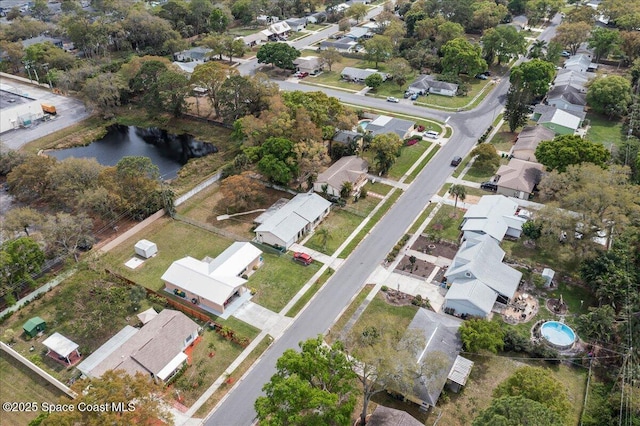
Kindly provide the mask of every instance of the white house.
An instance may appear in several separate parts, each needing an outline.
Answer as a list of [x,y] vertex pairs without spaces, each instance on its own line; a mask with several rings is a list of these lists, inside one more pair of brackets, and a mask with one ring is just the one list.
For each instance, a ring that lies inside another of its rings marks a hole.
[[395,133],[402,139],[408,138],[415,129],[416,122],[412,121],[383,115],[381,115],[376,117],[366,125],[366,132],[374,136],[387,133]]
[[77,368],[86,376],[92,378],[100,377],[108,370],[123,370],[130,375],[134,375],[139,372],[152,377],[156,380],[166,381],[174,375],[187,360],[184,350],[197,339],[200,328],[196,323],[182,313],[174,310],[164,309],[139,329],[127,325],[82,362]]
[[464,216],[461,228],[463,232],[465,240],[469,240],[478,239],[484,235],[487,234],[498,242],[501,242],[505,235],[518,239],[522,232],[522,225],[526,220],[515,215],[519,205],[514,201],[502,195],[489,195],[481,197],[479,202],[468,209]]
[[323,193],[323,187],[327,185],[327,193],[334,196],[340,196],[341,189],[344,183],[348,182],[352,185],[352,189],[351,193],[358,193],[367,181],[368,164],[365,159],[355,156],[346,156],[341,158],[326,170],[319,174],[314,185],[314,192]]
[[313,230],[330,212],[331,203],[315,193],[301,193],[276,210],[271,211],[271,209],[261,215],[255,220],[259,225],[255,230],[256,236],[256,240],[261,243],[283,247],[287,249],[300,238]]
[[304,57],[300,57],[294,60],[293,62],[298,72],[306,72],[310,74],[314,75],[318,73],[322,70],[324,66],[323,62],[321,58],[316,56],[308,56]]
[[457,315],[464,314],[481,317],[486,317],[491,311],[495,302],[507,303],[514,295],[522,277],[522,273],[502,263],[505,253],[499,246],[498,242],[489,235],[485,235],[476,239],[465,241],[460,247],[445,275],[450,287],[445,297],[445,312]]
[[222,314],[229,303],[246,292],[245,285],[250,274],[263,263],[262,251],[250,243],[246,242],[235,242],[222,253],[214,259],[207,257],[201,261],[188,256],[173,262],[161,278],[165,285],[165,290],[173,293],[188,300],[204,309]]
[[593,72],[598,68],[598,64],[592,62],[590,56],[583,54],[578,54],[566,60],[564,67],[566,69],[581,72]]
[[375,69],[363,69],[351,67],[346,67],[342,70],[341,75],[342,79],[353,82],[362,83],[367,79],[370,75],[377,74],[381,76],[383,81],[387,81],[388,75]]
[[419,75],[408,87],[407,91],[411,93],[417,93],[423,95],[427,93],[453,97],[455,96],[458,90],[458,85],[434,79],[434,77],[430,75]]
[[252,47],[267,42],[269,39],[268,35],[261,31],[259,32],[242,37],[237,37],[237,39],[241,39],[246,47]]

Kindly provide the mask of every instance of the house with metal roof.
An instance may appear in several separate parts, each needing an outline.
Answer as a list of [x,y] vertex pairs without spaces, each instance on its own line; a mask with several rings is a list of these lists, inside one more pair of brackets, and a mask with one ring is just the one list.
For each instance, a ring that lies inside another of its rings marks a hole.
[[235,242],[214,259],[207,257],[202,260],[198,260],[188,256],[173,262],[161,278],[165,285],[165,290],[188,300],[204,309],[215,313],[219,315],[224,313],[227,306],[234,300],[246,292],[246,284],[248,276],[263,263],[262,251],[249,242]]
[[562,69],[558,71],[558,72],[554,80],[554,85],[571,85],[577,87],[586,87],[587,83],[595,77],[594,73],[581,72],[568,69]]
[[342,186],[347,182],[351,184],[352,188],[351,194],[357,194],[367,181],[368,163],[365,159],[357,156],[346,156],[341,158],[318,176],[314,185],[314,191],[320,193],[324,193],[324,188],[326,184],[326,192],[331,195],[339,197],[341,193]]
[[320,43],[320,49],[325,50],[330,48],[334,48],[339,52],[355,52],[358,43],[349,37],[343,37],[336,40],[325,40]]
[[23,330],[26,335],[33,338],[46,329],[46,323],[43,319],[38,316],[29,319],[23,326]]
[[559,108],[549,105],[540,105],[535,106],[532,119],[540,125],[545,127],[555,132],[556,135],[574,134],[580,127],[586,113],[575,111],[565,111]]
[[419,371],[411,392],[407,392],[404,397],[425,409],[435,406],[446,384],[454,384],[454,388],[465,385],[471,369],[473,362],[467,360],[464,364],[467,368],[462,368],[463,361],[457,361],[462,358],[459,354],[462,348],[462,343],[458,330],[462,323],[460,319],[450,316],[436,313],[427,309],[419,308],[408,328],[404,339],[414,339],[416,334],[424,336],[424,347],[416,347],[414,354],[418,366],[425,366],[424,372]]
[[518,159],[528,161],[536,162],[535,151],[540,142],[549,140],[553,140],[555,136],[555,132],[541,125],[534,126],[525,126],[519,134],[511,151],[511,156]]
[[350,38],[354,40],[355,41],[359,41],[363,39],[370,38],[372,35],[371,31],[369,28],[361,27],[354,27],[344,36]]
[[513,238],[519,238],[522,232],[522,225],[526,220],[515,216],[518,209],[518,204],[514,201],[502,195],[489,195],[481,197],[477,205],[472,205],[467,211],[464,216],[461,228],[465,240],[481,239],[483,235],[487,234],[497,242],[501,242],[505,236],[509,236]]
[[590,56],[583,54],[577,54],[567,59],[564,65],[564,69],[582,72],[593,72],[598,69],[598,64],[592,62]]
[[362,83],[371,75],[375,74],[379,74],[384,82],[388,77],[388,75],[375,69],[363,69],[351,67],[346,67],[342,70],[341,75],[342,79],[353,82]]
[[197,338],[201,327],[181,312],[169,309],[164,309],[139,329],[128,325],[126,326],[77,366],[85,376],[92,378],[100,377],[108,370],[123,370],[130,375],[134,375],[139,372],[145,375],[149,375],[156,380],[166,381],[172,377],[189,358],[183,351],[189,346],[193,344]]
[[491,311],[495,302],[507,303],[514,295],[522,277],[522,273],[502,263],[505,253],[500,247],[498,242],[488,234],[475,239],[464,241],[453,260],[445,275],[447,282],[450,286],[445,298],[444,308],[449,312],[459,316],[463,314],[482,317],[486,317]]
[[68,338],[57,332],[55,332],[41,343],[47,348],[47,356],[56,360],[57,361],[65,361],[67,365],[73,365],[81,359],[81,355],[79,351],[79,345]]
[[287,249],[299,239],[313,230],[330,212],[331,203],[315,193],[302,193],[297,195],[275,211],[271,211],[268,215],[262,214],[255,220],[260,225],[255,229],[256,241],[269,245],[283,247]]
[[512,158],[508,164],[499,166],[493,181],[497,184],[497,194],[528,200],[532,194],[536,185],[540,182],[543,171],[543,165],[538,163]]
[[584,112],[585,106],[587,105],[586,98],[586,88],[581,89],[568,84],[566,85],[556,85],[546,94],[546,103],[551,106],[554,106],[565,111],[574,111],[579,113]]
[[412,121],[383,115],[380,115],[367,124],[366,128],[366,132],[375,136],[380,134],[393,133],[397,134],[402,139],[407,138],[415,128],[416,123]]

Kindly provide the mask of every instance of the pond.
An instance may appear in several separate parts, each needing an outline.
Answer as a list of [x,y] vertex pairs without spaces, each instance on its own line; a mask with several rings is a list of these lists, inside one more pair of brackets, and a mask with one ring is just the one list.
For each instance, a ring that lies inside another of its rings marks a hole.
[[142,128],[133,126],[111,125],[104,137],[86,146],[50,151],[46,154],[61,160],[71,157],[82,158],[95,158],[101,164],[107,166],[115,166],[120,159],[126,156],[146,156],[159,168],[162,179],[172,179],[176,177],[178,171],[189,159],[201,157],[219,151],[213,144],[197,141],[189,134],[177,135],[171,134],[164,130],[156,128]]

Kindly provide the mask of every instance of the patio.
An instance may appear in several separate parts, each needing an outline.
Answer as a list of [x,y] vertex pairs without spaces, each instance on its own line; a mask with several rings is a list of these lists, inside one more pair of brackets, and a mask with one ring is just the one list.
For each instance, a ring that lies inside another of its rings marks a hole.
[[515,324],[526,323],[537,315],[539,308],[539,303],[536,297],[524,292],[516,292],[513,298],[502,313],[504,321],[510,324]]

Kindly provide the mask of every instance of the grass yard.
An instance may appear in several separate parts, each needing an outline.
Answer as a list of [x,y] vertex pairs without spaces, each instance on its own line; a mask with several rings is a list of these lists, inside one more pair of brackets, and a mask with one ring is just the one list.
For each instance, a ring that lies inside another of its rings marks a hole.
[[553,249],[547,250],[537,246],[532,248],[524,245],[524,238],[516,241],[510,241],[506,240],[500,245],[505,252],[507,257],[519,259],[520,262],[534,266],[544,266],[552,268],[556,271],[556,276],[563,273],[572,276],[578,271],[579,263],[574,252],[569,245],[556,245]]
[[[363,217],[343,209],[335,208],[330,214],[322,223],[318,229],[324,228],[329,230],[329,237],[326,244],[326,247],[321,244],[321,237],[316,233],[306,242],[305,246],[331,256],[338,248],[363,220]],[[365,201],[372,198],[368,197]]]
[[[168,268],[172,262],[186,256],[202,259],[206,256],[215,257],[221,253],[233,242],[218,235],[188,224],[167,218],[162,218],[145,229],[118,246],[102,257],[101,262],[107,267],[133,281],[148,288],[155,290],[161,290],[164,286],[160,278]],[[157,243],[158,247],[157,255],[147,260],[135,270],[130,269],[123,264],[134,255],[134,245],[141,239],[146,239]]]
[[310,23],[306,25],[306,30],[309,31],[319,31],[324,29],[328,26],[324,24],[314,24]]
[[605,147],[609,148],[613,145],[619,146],[623,140],[623,126],[622,121],[610,120],[606,117],[593,113],[588,113],[586,118],[590,121],[590,126],[586,135],[586,139],[595,142],[602,143]]
[[364,84],[354,83],[343,80],[341,76],[341,72],[344,67],[343,65],[344,61],[342,63],[333,65],[333,71],[325,71],[316,76],[311,76],[301,80],[300,83],[310,85],[321,85],[344,90],[355,92],[362,90],[365,86]]
[[343,258],[348,257],[355,248],[377,223],[395,203],[402,193],[402,190],[396,190],[378,210],[349,244],[338,254]]
[[[230,377],[236,380],[241,377],[266,350],[274,339],[267,334],[253,350],[232,373]],[[211,410],[227,393],[231,386],[225,382],[221,385],[205,403],[198,409],[194,415],[195,418],[204,418]]]
[[464,211],[458,208],[456,216],[452,217],[455,210],[453,206],[447,205],[442,205],[425,230],[424,233],[433,235],[434,237],[444,239],[450,241],[457,241],[460,233],[459,227],[463,219]]
[[567,304],[569,311],[569,322],[574,318],[578,316],[589,312],[589,307],[597,306],[598,302],[594,295],[588,288],[576,285],[572,285],[560,280],[558,287],[548,294],[549,297],[558,299],[562,295],[563,301]]
[[[386,176],[391,179],[399,180],[429,147],[431,143],[425,140],[422,140],[418,143],[411,146],[402,146],[400,156],[396,158],[396,160]],[[371,164],[375,164],[374,157],[374,152],[370,150],[363,152],[363,157]]]
[[[489,356],[485,357],[464,355],[475,363],[466,385],[460,393],[456,394],[447,392],[442,395],[436,408],[430,411],[427,424],[431,424],[439,417],[438,424],[450,426],[468,426],[477,415],[491,404],[493,390],[519,368],[528,364],[522,361],[499,356]],[[527,360],[528,363],[534,366],[540,366],[550,370],[554,378],[566,387],[572,408],[571,424],[578,424],[586,387],[587,369],[569,367],[564,365],[556,366],[548,366],[540,361]]]
[[[26,367],[3,351],[0,351],[0,393],[0,398],[1,402],[33,402],[38,404],[45,403],[56,403],[62,397],[66,396],[47,381],[41,378]],[[27,425],[31,420],[35,419],[40,412],[37,410],[31,412],[21,411],[12,412],[7,410],[3,410],[2,419],[2,424],[11,425]],[[64,402],[68,404],[70,400]]]
[[374,284],[366,284],[361,290],[354,298],[350,305],[349,305],[338,319],[332,326],[333,332],[328,334],[324,339],[330,344],[334,343],[335,339],[339,337],[342,330],[351,317],[374,287]]
[[293,261],[291,256],[287,255],[279,256],[272,254],[264,253],[264,264],[249,278],[248,286],[255,289],[257,292],[253,297],[252,301],[262,306],[275,312],[280,312],[291,299],[302,287],[320,268],[320,263],[314,262],[308,266],[302,265]]
[[330,278],[334,271],[330,268],[327,268],[325,271],[315,283],[309,287],[305,293],[292,307],[286,314],[287,317],[295,317],[300,311],[326,282]]
[[291,33],[288,37],[288,41],[293,41],[298,40],[311,35],[312,34],[304,31],[298,31],[300,32],[295,32]]
[[429,204],[423,211],[416,219],[412,225],[408,232],[409,234],[413,234],[417,232],[418,229],[426,219],[433,210],[437,204],[433,203],[429,203]]
[[441,147],[440,145],[435,145],[430,152],[424,159],[407,177],[404,182],[408,184],[412,182],[435,155]]
[[417,72],[414,71],[407,75],[406,83],[400,86],[395,81],[391,80],[386,81],[379,87],[375,91],[371,91],[372,94],[378,97],[385,97],[385,98],[390,96],[402,99],[406,90],[411,82],[416,78]]
[[509,125],[506,123],[504,123],[490,141],[491,144],[495,147],[497,151],[509,152],[513,146],[517,137],[517,132],[511,133],[509,130]]
[[365,184],[364,188],[369,192],[372,192],[381,195],[385,195],[389,193],[389,192],[393,187],[380,182],[371,183],[371,181],[369,181]]
[[379,329],[384,328],[384,332],[394,336],[397,343],[405,333],[408,327],[416,313],[418,307],[412,305],[400,306],[392,305],[386,302],[384,292],[378,292],[366,308],[349,333],[355,335],[360,334],[367,327],[375,327]]
[[[495,172],[487,174],[487,173],[474,169],[473,164],[466,173],[462,178],[462,179],[473,182],[480,183],[490,180],[495,174]],[[500,160],[500,164],[503,165],[508,164],[509,160],[508,157],[502,157]]]
[[[255,235],[252,231],[254,225],[253,220],[263,212],[260,212],[232,217],[226,220],[218,221],[216,217],[227,213],[225,200],[220,188],[220,183],[215,183],[199,193],[177,208],[177,213],[186,216],[199,222],[208,224],[220,229],[231,232],[247,240],[251,240]],[[292,195],[288,193],[265,187],[260,190],[261,200],[257,202],[246,210],[252,210],[260,208],[267,208],[281,198],[291,199]]]
[[438,193],[439,196],[442,197],[446,197],[448,193],[449,188],[454,184],[450,183],[445,183],[440,189]]
[[463,81],[469,86],[469,90],[466,96],[456,96],[452,97],[437,95],[433,95],[419,97],[415,104],[420,106],[448,108],[462,108],[467,106],[473,99],[487,85],[491,85],[483,92],[484,96],[479,97],[478,101],[481,101],[489,92],[493,87],[492,80],[490,79],[484,80],[476,79],[472,77],[464,76],[460,76]]

